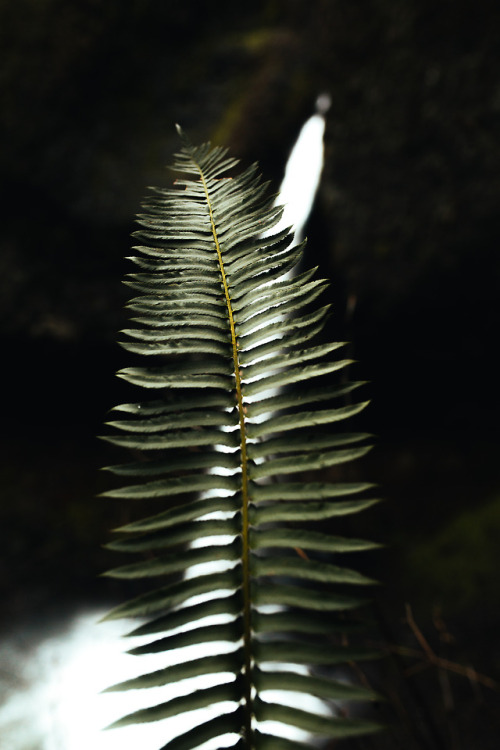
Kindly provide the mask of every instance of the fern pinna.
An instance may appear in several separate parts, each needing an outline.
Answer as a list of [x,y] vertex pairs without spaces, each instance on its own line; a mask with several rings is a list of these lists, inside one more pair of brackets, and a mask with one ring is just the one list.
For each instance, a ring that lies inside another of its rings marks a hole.
[[[367,452],[366,435],[333,430],[333,426],[360,411],[366,404],[342,405],[341,399],[360,384],[338,381],[338,374],[350,361],[333,357],[341,343],[311,343],[326,323],[328,306],[310,308],[326,285],[309,270],[290,275],[302,257],[303,245],[295,247],[289,230],[268,234],[281,215],[254,165],[235,177],[225,176],[237,163],[223,148],[193,147],[179,128],[183,146],[172,168],[183,174],[172,189],[154,189],[139,219],[137,257],[132,258],[140,272],[128,275],[127,283],[140,294],[129,303],[136,327],[126,330],[125,349],[149,358],[152,366],[124,368],[118,375],[153,394],[153,398],[115,407],[127,417],[109,424],[121,432],[105,439],[141,452],[144,460],[110,468],[114,473],[140,481],[105,494],[127,499],[162,498],[166,504],[161,513],[123,526],[109,548],[141,554],[141,560],[108,572],[118,578],[161,578],[161,585],[110,612],[109,618],[136,616],[147,619],[133,634],[162,635],[132,653],[162,652],[193,644],[207,643],[207,655],[130,680],[113,689],[147,688],[209,674],[214,683],[125,717],[114,725],[156,720],[229,701],[233,708],[166,742],[165,749],[186,750],[223,735],[232,734],[234,748],[290,749],[304,746],[279,729],[287,724],[321,738],[339,738],[373,731],[374,724],[322,711],[290,708],[289,693],[313,695],[325,700],[364,700],[374,697],[369,691],[335,680],[334,665],[369,657],[368,652],[343,645],[341,635],[350,629],[346,612],[360,605],[365,597],[343,590],[372,583],[360,573],[337,564],[340,553],[370,549],[373,543],[331,534],[331,520],[363,509],[375,502],[366,495],[370,485],[354,482],[312,481],[309,473],[356,459]],[[274,690],[281,690],[282,701],[267,697]],[[192,567],[217,561],[216,569]],[[213,644],[222,641],[227,645],[220,653]]]

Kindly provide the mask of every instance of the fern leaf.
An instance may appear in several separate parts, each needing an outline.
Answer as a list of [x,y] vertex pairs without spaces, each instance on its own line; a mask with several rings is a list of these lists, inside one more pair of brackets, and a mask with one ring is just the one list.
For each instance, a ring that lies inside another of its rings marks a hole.
[[[142,556],[106,574],[119,579],[150,579],[158,585],[115,609],[108,618],[137,616],[145,620],[130,635],[157,637],[130,653],[160,653],[207,643],[207,655],[130,679],[111,690],[150,688],[204,675],[213,675],[213,685],[124,716],[115,726],[162,719],[180,712],[222,704],[220,715],[165,743],[170,750],[191,750],[207,740],[231,733],[237,748],[304,748],[262,722],[274,721],[304,730],[319,738],[340,738],[376,730],[372,723],[295,707],[267,699],[268,691],[313,695],[325,700],[373,700],[373,692],[339,682],[331,666],[375,656],[369,651],[344,645],[340,635],[357,629],[345,614],[366,602],[364,587],[375,582],[342,564],[342,554],[377,547],[367,540],[343,538],[330,532],[330,522],[372,506],[371,484],[310,477],[310,473],[335,468],[366,454],[369,435],[338,430],[336,425],[362,411],[367,402],[341,403],[360,383],[346,383],[343,374],[350,360],[336,356],[343,343],[316,343],[329,314],[329,305],[313,307],[327,283],[314,277],[316,269],[288,277],[302,257],[303,245],[295,247],[288,231],[272,232],[281,215],[254,165],[233,178],[227,174],[238,163],[223,149],[192,145],[179,128],[183,145],[172,168],[183,175],[172,189],[153,189],[139,218],[137,254],[131,258],[137,269],[125,281],[138,295],[129,302],[133,326],[122,331],[124,348],[143,359],[139,365],[120,370],[118,376],[141,388],[141,399],[114,408],[124,416],[107,423],[115,431],[104,439],[141,453],[143,459],[107,468],[130,482],[104,494],[123,501],[157,503],[159,512],[120,527],[109,548]],[[213,651],[223,641],[226,650]]]

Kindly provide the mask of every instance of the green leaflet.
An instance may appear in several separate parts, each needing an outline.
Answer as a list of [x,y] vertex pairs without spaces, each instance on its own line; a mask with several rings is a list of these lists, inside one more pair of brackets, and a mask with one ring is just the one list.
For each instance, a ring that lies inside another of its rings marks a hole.
[[187,550],[182,556],[175,554],[159,556],[146,561],[124,566],[110,570],[105,575],[115,578],[124,578],[129,579],[162,576],[178,572],[184,572],[188,567],[202,563],[217,561],[237,561],[241,556],[241,545],[238,538],[230,544],[215,545]]
[[229,673],[237,674],[241,663],[241,652],[237,650],[232,652],[205,657],[175,665],[131,679],[108,688],[103,692],[115,692],[161,686],[185,679],[203,675],[212,674],[219,675]]
[[[225,377],[220,375],[210,373],[204,374],[167,374],[170,370],[162,369],[130,368],[125,368],[116,375],[133,384],[148,388],[217,388],[228,389],[231,385],[231,380],[230,376]],[[220,367],[220,370],[225,374],[225,368]]]
[[131,523],[116,529],[117,532],[134,534],[149,531],[156,531],[201,518],[207,514],[217,511],[230,514],[237,513],[241,507],[241,494],[221,497],[218,496],[200,499],[172,507],[163,512],[136,522]]
[[287,607],[303,607],[311,610],[311,616],[315,615],[315,611],[334,612],[348,610],[362,606],[366,603],[366,598],[345,594],[336,594],[326,598],[324,590],[320,591],[311,589],[310,584],[306,587],[280,584],[275,584],[259,581],[258,585],[252,586],[252,595],[257,606],[270,605],[279,605]]
[[229,409],[234,407],[234,402],[230,395],[225,392],[217,391],[201,391],[197,393],[188,390],[184,394],[177,392],[175,398],[170,397],[165,397],[160,400],[152,400],[145,402],[124,404],[114,407],[113,411],[120,411],[142,416],[152,416],[175,412],[182,413],[194,409],[208,409],[212,407],[223,407]]
[[[264,307],[264,303],[261,298],[253,305],[248,308],[246,322],[238,325],[238,333],[241,335],[248,333],[258,327],[272,322],[281,316],[286,315],[299,309],[313,302],[328,286],[316,281],[301,287],[295,295],[290,294],[286,296],[282,293],[276,296],[275,300],[269,307],[269,301],[263,310],[258,311],[258,307]],[[342,344],[336,343],[335,348]],[[250,352],[250,356],[254,353]]]
[[234,448],[238,448],[238,438],[235,432],[231,433],[200,428],[196,430],[185,430],[149,435],[110,436],[103,436],[104,440],[119,446],[141,450],[160,450],[185,447],[195,448],[197,447],[219,445]]
[[254,364],[247,365],[244,371],[245,381],[278,368],[285,368],[298,363],[301,363],[310,359],[315,359],[330,353],[344,344],[336,342],[335,343],[323,345],[316,347],[310,347],[309,349],[290,353],[281,353],[274,357],[269,357]]
[[377,652],[349,647],[336,646],[329,643],[327,650],[324,643],[292,641],[272,641],[262,642],[255,640],[255,659],[262,663],[280,663],[287,662],[293,664],[325,664],[332,665],[339,664],[349,661],[364,661],[373,659],[379,656]]
[[252,479],[256,479],[260,477],[274,476],[282,474],[297,473],[303,471],[309,471],[329,467],[351,461],[363,456],[372,448],[369,445],[363,447],[343,450],[297,454],[283,458],[271,459],[264,463],[253,466],[250,471],[250,475]]
[[290,633],[297,634],[319,635],[331,638],[333,634],[338,633],[346,634],[360,632],[361,624],[345,618],[337,621],[333,618],[331,612],[322,613],[316,611],[313,618],[306,610],[289,608],[278,612],[264,612],[254,611],[252,618],[252,625],[257,634],[265,633],[282,634]]
[[[283,528],[251,529],[250,536],[252,549],[263,549],[269,547],[279,547],[298,548],[335,553],[344,553],[356,551],[362,551],[374,548],[378,545],[368,541],[349,538],[337,537],[333,535],[307,529]],[[279,558],[275,561],[279,563]]]
[[236,478],[208,474],[206,475],[191,475],[144,483],[139,485],[134,485],[108,491],[104,494],[109,497],[138,498],[159,497],[163,497],[199,491],[205,491],[214,489],[235,491],[240,487]]
[[254,576],[282,576],[292,578],[315,581],[325,583],[335,584],[368,585],[376,582],[368,578],[358,572],[344,567],[309,560],[305,560],[301,557],[293,557],[253,557],[251,567]]
[[320,332],[324,325],[327,317],[323,313],[314,317],[313,321],[308,324],[303,326],[299,325],[291,330],[281,331],[276,326],[270,339],[257,344],[247,351],[241,351],[239,356],[240,364],[244,366],[250,364],[270,355],[275,355],[277,350],[284,352],[291,349],[296,346],[300,346],[314,338]]
[[360,493],[372,488],[373,485],[365,483],[319,483],[292,482],[290,483],[281,483],[273,485],[258,485],[256,482],[251,484],[250,492],[252,500],[256,502],[260,502],[270,500],[312,500],[316,498],[331,498]]
[[119,619],[125,617],[146,617],[179,605],[193,597],[202,594],[219,590],[235,590],[239,584],[239,575],[234,569],[223,573],[205,575],[175,583],[144,595],[137,597],[129,602],[114,609],[107,615],[105,619]]
[[121,476],[142,476],[146,477],[154,475],[191,470],[212,468],[216,470],[222,469],[237,469],[239,464],[235,455],[231,453],[222,453],[218,451],[208,451],[203,453],[199,452],[187,452],[187,455],[179,455],[172,451],[170,456],[163,460],[144,461],[108,467],[105,469]]
[[193,274],[189,274],[190,279],[176,279],[176,281],[167,281],[161,285],[155,284],[150,280],[128,280],[124,283],[131,288],[138,290],[147,294],[152,294],[157,295],[159,299],[168,298],[172,295],[178,295],[183,297],[189,299],[192,294],[204,294],[218,296],[221,292],[220,280],[213,281],[207,278],[208,274],[204,274],[196,275],[196,279],[193,278]]
[[219,302],[212,299],[206,298],[198,299],[193,302],[192,297],[188,300],[183,298],[168,300],[154,306],[139,303],[128,306],[133,310],[142,314],[143,317],[131,317],[132,321],[140,324],[159,329],[169,328],[175,321],[181,326],[186,316],[192,313],[193,303],[196,307],[197,315],[204,317],[206,323],[211,323],[215,319],[224,319],[224,311]]
[[235,536],[240,531],[238,518],[231,517],[223,520],[198,520],[176,525],[174,529],[169,529],[158,532],[154,531],[150,533],[137,536],[131,535],[115,540],[106,546],[110,549],[126,552],[148,552],[196,541],[209,537],[218,536]]
[[[241,706],[233,712],[226,713],[203,723],[168,742],[159,750],[189,750],[207,741],[227,733],[239,734],[244,720],[244,712]],[[240,749],[245,746],[241,744],[241,740],[240,740],[232,747]]]
[[[152,688],[209,673],[214,678],[211,687],[180,691],[168,701],[136,711],[116,722],[114,727],[156,720],[219,704],[222,713],[173,738],[166,735],[163,750],[191,750],[208,740],[231,733],[237,750],[304,750],[305,746],[255,722],[272,720],[303,729],[327,741],[375,730],[374,724],[301,710],[263,700],[270,689],[309,693],[328,700],[374,700],[373,692],[337,680],[333,666],[375,656],[364,648],[342,646],[342,634],[358,632],[361,624],[348,614],[365,604],[364,587],[375,582],[356,569],[343,567],[341,554],[377,548],[367,540],[341,537],[334,531],[337,518],[363,510],[378,502],[370,496],[371,484],[343,473],[343,466],[367,453],[369,435],[336,427],[363,410],[368,402],[343,400],[363,383],[346,381],[346,371],[351,361],[336,355],[343,343],[317,339],[330,313],[330,304],[316,302],[328,284],[311,269],[289,276],[302,259],[304,243],[296,247],[288,230],[271,233],[282,215],[254,165],[235,175],[236,161],[224,149],[192,145],[179,128],[182,145],[172,168],[180,174],[174,188],[153,189],[143,205],[132,262],[136,268],[124,281],[136,294],[130,301],[131,325],[122,331],[123,346],[134,358],[117,375],[141,390],[137,400],[116,406],[105,441],[134,450],[133,461],[107,467],[122,483],[102,494],[131,508],[154,505],[155,514],[123,523],[107,548],[136,556],[105,574],[114,578],[149,583],[144,592],[113,610],[107,618],[141,617],[129,636],[155,636],[149,643],[131,648],[133,654],[167,653],[207,643],[207,654],[145,674],[110,688],[115,691]],[[328,672],[281,671],[279,664],[329,667]]]
[[228,281],[231,286],[238,289],[244,295],[245,284],[249,279],[253,279],[260,273],[266,273],[271,269],[275,269],[280,271],[279,278],[283,273],[283,268],[288,268],[291,262],[294,266],[296,261],[300,256],[300,252],[296,248],[292,247],[278,252],[271,252],[269,248],[265,256],[258,252],[251,256],[247,257],[254,262],[241,264],[239,268],[235,268],[236,264],[228,264],[227,268],[228,272]]
[[167,417],[157,417],[146,420],[122,421],[117,421],[107,422],[108,425],[125,431],[150,433],[195,426],[209,426],[230,427],[235,426],[235,420],[233,416],[227,412],[217,411],[209,412],[189,411],[183,414],[174,414]]
[[[213,340],[189,341],[190,336],[183,336],[183,341],[175,340],[169,343],[157,342],[120,342],[125,349],[131,352],[148,356],[188,354],[203,352],[209,354],[215,354],[229,357],[229,353],[226,346]],[[133,382],[138,383],[137,377]],[[149,387],[156,387],[153,384]]]
[[[225,265],[228,270],[228,274],[231,278],[233,283],[236,281],[235,274],[249,268],[249,265],[253,265],[253,261],[261,261],[266,258],[267,253],[275,255],[289,248],[293,239],[290,234],[284,234],[278,241],[266,247],[266,253],[262,253],[262,247],[254,248],[234,257],[234,253],[229,252],[228,255],[234,259],[227,261]],[[221,240],[221,246],[224,246],[224,240]],[[248,263],[251,258],[251,264]]]
[[[209,317],[205,314],[196,316],[188,313],[181,313],[177,312],[175,315],[175,326],[170,326],[163,331],[140,329],[125,329],[121,332],[131,337],[145,340],[165,342],[164,341],[174,340],[178,337],[199,339],[207,336],[211,338],[225,342],[229,342],[227,334],[225,322],[217,317]],[[162,310],[162,316],[166,311]]]
[[318,696],[319,697],[340,700],[376,700],[381,697],[373,691],[346,683],[336,682],[323,678],[311,675],[298,674],[288,671],[286,681],[283,680],[283,673],[264,671],[257,669],[255,673],[255,681],[258,691],[269,690],[284,690],[297,691]]
[[[209,273],[215,274],[203,255],[201,259],[193,259],[181,256],[176,258],[173,252],[167,259],[152,259],[135,256],[130,256],[126,259],[131,261],[139,267],[148,271],[165,272],[175,274],[181,274],[192,269],[197,272],[209,269]],[[138,274],[127,274],[126,278],[135,277]],[[157,276],[156,278],[161,282],[163,276]]]
[[[241,597],[238,591],[229,595],[214,597],[201,603],[188,606],[178,609],[169,611],[168,614],[157,618],[133,630],[128,636],[139,636],[171,631],[197,622],[215,615],[226,615],[233,618],[241,612]],[[241,660],[238,665],[241,666]]]
[[241,622],[237,620],[231,622],[217,625],[212,624],[205,626],[200,626],[147,644],[130,650],[129,653],[137,655],[162,652],[199,644],[217,641],[226,642],[236,642],[240,640],[241,636]]
[[251,506],[249,514],[250,522],[256,526],[260,524],[271,522],[296,521],[304,521],[302,522],[321,520],[348,515],[359,512],[374,505],[378,500],[371,498],[366,500],[339,501],[331,502],[327,500],[318,502],[282,502],[258,506]]
[[270,419],[258,424],[250,424],[248,428],[249,437],[255,438],[264,436],[280,431],[293,430],[305,427],[314,427],[322,425],[329,424],[346,419],[357,414],[367,406],[368,402],[366,402],[350,406],[312,412],[303,412]]
[[297,709],[264,702],[257,698],[256,705],[256,716],[259,721],[273,720],[278,721],[327,737],[340,739],[362,734],[370,733],[377,730],[379,726],[373,723],[360,720],[341,718],[334,718],[315,715]]
[[263,311],[267,311],[272,308],[276,308],[281,304],[300,297],[306,292],[319,285],[323,287],[327,286],[327,282],[320,280],[310,281],[317,270],[317,267],[300,274],[290,280],[282,281],[277,281],[258,290],[247,294],[234,305],[236,311],[242,310],[246,318],[251,317]]
[[[317,333],[318,329],[314,327],[316,323],[324,324],[326,321],[326,317],[330,310],[330,305],[326,305],[316,311],[291,320],[277,322],[268,324],[265,329],[261,329],[247,334],[241,337],[241,349],[244,350],[250,349],[261,343],[270,336],[294,333],[300,331],[307,333],[312,330]],[[249,359],[253,355],[250,353],[245,355]],[[245,354],[243,354],[243,362],[244,364]]]
[[254,396],[267,390],[274,388],[283,386],[302,381],[310,381],[312,378],[335,372],[343,368],[352,363],[352,360],[339,360],[341,361],[329,362],[323,364],[309,365],[302,367],[295,367],[291,369],[285,370],[279,373],[264,377],[250,383],[245,384],[245,396]]
[[237,702],[242,691],[237,682],[233,682],[197,691],[155,706],[135,712],[112,724],[109,728],[118,728],[133,723],[148,722],[155,721],[177,715],[181,713],[205,707],[217,703],[227,701]]
[[275,281],[271,284],[267,285],[260,290],[260,294],[254,291],[244,295],[241,311],[247,319],[272,310],[278,313],[280,306],[296,301],[298,306],[302,307],[308,303],[303,300],[313,301],[318,295],[311,298],[309,294],[316,290],[324,291],[329,285],[326,281],[313,278],[318,269],[314,268],[294,276],[292,280],[282,281]]
[[[228,246],[223,242],[220,243],[221,250],[224,254],[225,262],[230,264],[239,258],[248,258],[249,254],[256,250],[266,252],[267,248],[275,249],[282,240],[290,235],[290,231],[286,229],[269,237],[264,238],[259,235],[241,241],[232,246]],[[214,216],[218,214],[217,205],[213,207]],[[233,305],[234,310],[238,309],[238,305]]]

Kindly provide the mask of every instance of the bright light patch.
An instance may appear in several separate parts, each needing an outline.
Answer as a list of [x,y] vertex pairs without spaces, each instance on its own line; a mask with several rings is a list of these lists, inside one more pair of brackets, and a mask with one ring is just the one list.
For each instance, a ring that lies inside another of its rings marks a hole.
[[[284,211],[279,223],[265,234],[270,235],[289,227],[295,232],[294,244],[298,244],[303,238],[304,228],[311,211],[319,184],[324,160],[324,150],[323,139],[325,128],[325,119],[322,113],[317,113],[307,120],[301,130],[298,138],[290,154],[286,167],[285,174],[276,203],[284,205]],[[321,108],[318,101],[318,108],[320,112],[326,110]]]
[[163,654],[133,656],[123,652],[127,648],[146,642],[146,638],[125,640],[121,637],[137,624],[125,621],[98,623],[99,618],[105,614],[95,612],[78,616],[65,631],[51,636],[27,653],[19,642],[3,643],[2,673],[14,673],[20,688],[6,700],[0,710],[0,747],[12,750],[130,750],[157,750],[169,738],[182,733],[193,726],[234,708],[233,704],[219,704],[213,708],[194,711],[157,722],[102,731],[113,722],[130,712],[197,690],[234,679],[230,674],[192,678],[170,686],[122,692],[102,693],[106,688],[135,676],[206,655],[227,650],[225,643],[195,646]]

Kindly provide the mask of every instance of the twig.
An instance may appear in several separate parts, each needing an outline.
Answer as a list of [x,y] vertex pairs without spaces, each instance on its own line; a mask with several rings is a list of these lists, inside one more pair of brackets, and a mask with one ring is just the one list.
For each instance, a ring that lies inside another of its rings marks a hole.
[[430,646],[428,642],[414,620],[412,610],[410,604],[406,603],[405,605],[406,617],[408,624],[420,645],[422,649],[425,653],[430,661],[433,661],[436,657],[435,653]]
[[[411,629],[421,647],[428,662],[437,667],[458,674],[467,678],[474,683],[479,683],[493,690],[499,690],[500,686],[497,682],[490,678],[477,672],[473,667],[461,665],[439,656],[435,653],[417,625],[414,619],[410,605],[406,603],[406,618]],[[420,651],[406,648],[406,655],[410,655],[420,659],[424,658]],[[404,655],[400,647],[396,647],[402,655]]]
[[[405,673],[405,666],[399,652],[388,648],[392,653],[392,661],[402,679],[408,697],[414,710],[413,714],[408,711],[402,699],[401,689],[398,690],[398,699],[392,706],[398,709],[401,717],[409,731],[409,736],[419,748],[427,750],[445,750],[445,744],[438,727],[424,697],[415,682],[408,679]],[[394,643],[394,638],[391,628],[379,606],[374,603],[373,610],[379,625],[380,632],[386,643]]]

